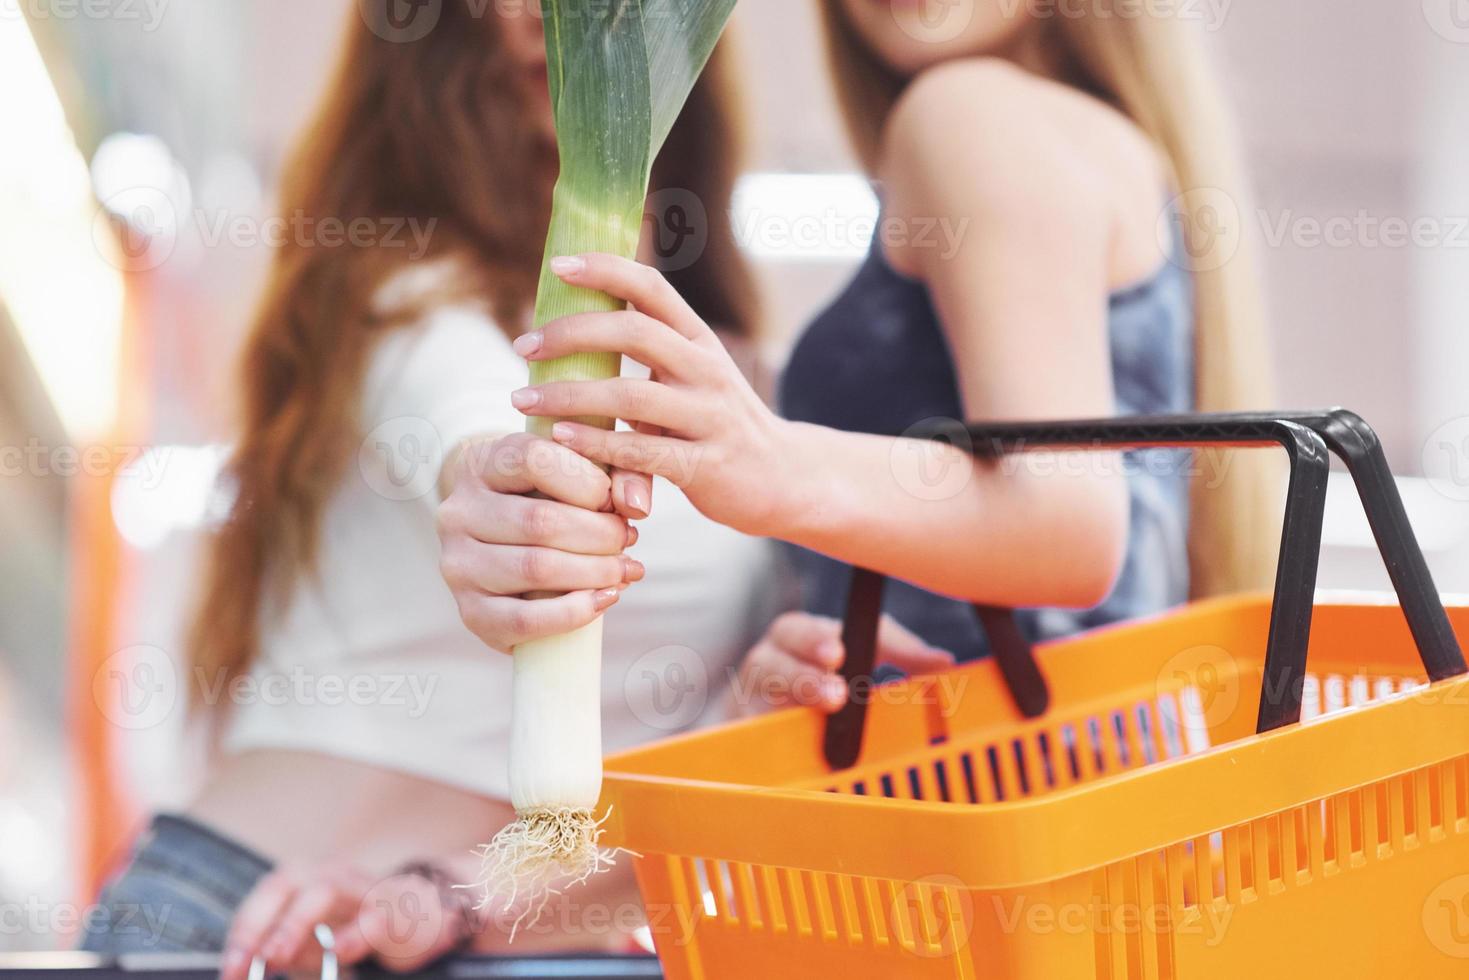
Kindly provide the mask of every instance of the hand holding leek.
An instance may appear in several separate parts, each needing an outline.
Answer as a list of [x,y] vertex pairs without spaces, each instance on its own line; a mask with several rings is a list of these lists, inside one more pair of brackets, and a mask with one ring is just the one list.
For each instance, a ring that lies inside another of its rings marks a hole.
[[[570,315],[621,310],[625,300],[564,279],[553,270],[551,259],[593,250],[631,258],[636,253],[652,164],[733,8],[733,0],[542,0],[549,83],[557,133],[560,167],[535,312],[537,325]],[[611,860],[598,845],[596,807],[601,785],[600,691],[601,623],[600,618],[568,634],[524,643],[514,651],[509,787],[518,818],[484,848],[484,901],[502,893],[508,906],[522,902],[533,917],[559,882],[583,880]],[[619,372],[620,354],[604,350],[539,361],[532,367],[532,383],[613,378]],[[610,430],[612,419],[583,415],[582,423]],[[529,431],[546,436],[552,419],[534,418]]]
[[[797,540],[797,526],[809,517],[813,499],[834,493],[821,457],[795,444],[803,427],[779,418],[754,391],[717,336],[656,270],[617,256],[590,253],[559,266],[566,281],[615,295],[637,308],[565,317],[517,339],[514,347],[534,365],[575,352],[622,352],[653,369],[652,379],[548,380],[514,393],[511,401],[525,414],[555,422],[550,434],[556,442],[604,465],[664,477],[679,487],[704,516],[747,534]],[[613,432],[581,422],[580,417],[603,414],[663,430]],[[802,491],[807,486],[821,486],[819,493]]]

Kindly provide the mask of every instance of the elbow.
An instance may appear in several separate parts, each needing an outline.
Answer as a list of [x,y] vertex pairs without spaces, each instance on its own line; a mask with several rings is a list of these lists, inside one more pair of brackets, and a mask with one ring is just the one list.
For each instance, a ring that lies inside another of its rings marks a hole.
[[1069,564],[1067,601],[1057,604],[1075,608],[1091,608],[1101,604],[1112,592],[1122,572],[1128,553],[1130,500],[1125,479],[1107,479],[1104,485],[1087,493],[1077,509],[1078,525],[1074,530],[1077,547],[1071,552],[1076,559]]

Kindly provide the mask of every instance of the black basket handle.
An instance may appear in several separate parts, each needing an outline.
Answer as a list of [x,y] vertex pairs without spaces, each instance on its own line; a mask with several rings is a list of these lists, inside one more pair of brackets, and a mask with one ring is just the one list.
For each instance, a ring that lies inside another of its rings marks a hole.
[[[938,420],[918,435],[963,446],[982,459],[1039,449],[1152,448],[1214,445],[1240,447],[1279,445],[1288,453],[1290,472],[1257,726],[1259,733],[1299,722],[1329,467],[1328,450],[1341,458],[1350,472],[1429,678],[1436,681],[1469,671],[1412,529],[1376,433],[1353,412],[1338,409],[1298,414],[1245,413],[1209,415],[1141,416],[1073,422],[967,424]],[[976,606],[1003,678],[1018,708],[1029,718],[1044,713],[1050,701],[1044,678],[1008,610]],[[873,673],[884,576],[865,569],[855,569],[843,635],[847,653],[841,674],[849,684]],[[825,755],[832,768],[849,768],[859,757],[867,707],[865,700],[849,698],[847,704],[827,721]]]

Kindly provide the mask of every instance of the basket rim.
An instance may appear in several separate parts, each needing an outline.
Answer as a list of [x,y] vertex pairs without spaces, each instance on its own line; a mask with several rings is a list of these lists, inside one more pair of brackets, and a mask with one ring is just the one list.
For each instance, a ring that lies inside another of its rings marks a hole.
[[[604,802],[613,806],[608,839],[639,853],[695,856],[912,881],[916,866],[957,876],[968,886],[995,889],[1026,887],[1069,877],[1469,755],[1469,678],[1468,674],[1332,712],[1294,726],[1217,745],[1192,754],[1105,775],[1038,796],[978,804],[865,796],[789,786],[766,786],[618,770],[618,758],[639,756],[638,750],[607,759]],[[729,726],[677,738],[684,747],[708,739],[711,751]],[[1316,607],[1387,605],[1361,593],[1350,593],[1351,602],[1326,601]],[[789,711],[741,722],[737,726],[774,724]],[[835,859],[823,860],[840,840],[859,842]],[[1469,828],[1445,819],[1450,833]],[[1235,598],[1209,601],[1242,604]]]

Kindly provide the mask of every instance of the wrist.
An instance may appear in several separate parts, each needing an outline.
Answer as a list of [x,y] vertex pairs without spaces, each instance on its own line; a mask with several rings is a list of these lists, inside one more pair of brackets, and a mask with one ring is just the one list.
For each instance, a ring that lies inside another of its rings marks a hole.
[[447,943],[449,951],[458,951],[468,947],[484,925],[483,918],[471,893],[458,883],[454,874],[435,862],[419,860],[409,862],[399,867],[394,874],[419,878],[429,883],[437,890],[447,929]]
[[827,537],[826,530],[838,522],[842,480],[822,464],[828,455],[823,449],[823,436],[829,436],[831,431],[813,424],[780,419],[777,468],[779,490],[768,526],[762,533],[766,536],[811,548]]

